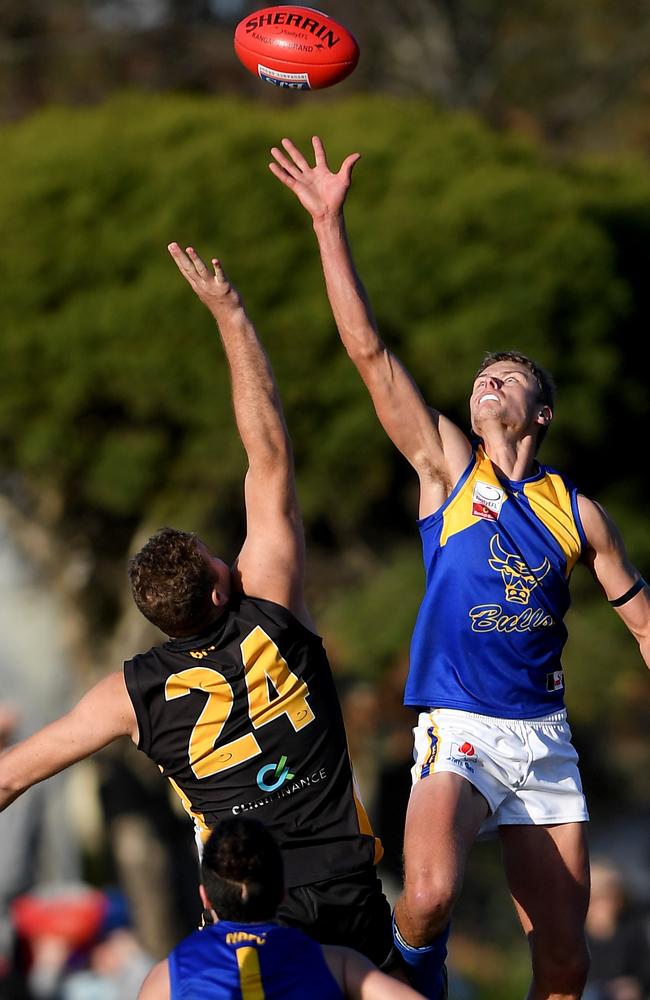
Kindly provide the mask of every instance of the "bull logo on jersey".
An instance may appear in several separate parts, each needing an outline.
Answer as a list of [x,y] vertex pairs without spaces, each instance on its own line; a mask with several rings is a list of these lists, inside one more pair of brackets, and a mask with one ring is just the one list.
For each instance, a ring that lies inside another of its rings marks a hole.
[[548,573],[552,566],[547,556],[538,567],[532,568],[517,554],[506,551],[501,544],[499,535],[495,533],[490,542],[490,549],[493,558],[489,560],[489,564],[492,569],[501,574],[505,589],[505,596],[507,601],[527,606],[532,592]]

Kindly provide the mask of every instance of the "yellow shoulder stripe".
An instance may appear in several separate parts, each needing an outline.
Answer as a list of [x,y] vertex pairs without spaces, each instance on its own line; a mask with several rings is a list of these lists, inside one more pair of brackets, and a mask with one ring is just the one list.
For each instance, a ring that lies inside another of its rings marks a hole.
[[547,473],[541,480],[524,486],[524,493],[528,500],[533,511],[555,538],[563,550],[566,560],[566,577],[568,578],[581,553],[582,544],[572,509],[570,493],[561,477],[554,473]]

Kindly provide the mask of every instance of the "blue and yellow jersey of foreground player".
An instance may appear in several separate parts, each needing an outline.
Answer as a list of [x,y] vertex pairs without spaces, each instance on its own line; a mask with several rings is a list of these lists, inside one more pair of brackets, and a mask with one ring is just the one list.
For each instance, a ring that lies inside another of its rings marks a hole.
[[405,698],[408,705],[446,707],[505,718],[534,718],[557,710],[563,706],[564,686],[560,657],[568,635],[563,620],[570,603],[569,577],[586,544],[578,510],[577,491],[560,473],[541,465],[533,475],[521,481],[507,480],[495,467],[479,445],[449,499],[437,511],[419,522],[428,584],[412,638],[410,671]]
[[249,924],[221,921],[187,937],[169,956],[169,972],[171,1000],[185,1000],[209,996],[215,1000],[274,1000],[278,998],[304,997],[308,993],[311,1000],[341,1000],[343,994],[326,963],[320,946],[297,929],[281,927],[274,923]]

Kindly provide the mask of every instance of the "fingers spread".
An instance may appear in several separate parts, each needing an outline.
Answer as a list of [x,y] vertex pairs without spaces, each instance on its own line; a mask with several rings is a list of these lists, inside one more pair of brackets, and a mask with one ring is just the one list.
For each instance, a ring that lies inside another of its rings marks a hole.
[[271,162],[269,166],[270,171],[284,184],[292,190],[296,184],[296,179],[288,173],[284,168],[280,167],[277,163]]
[[271,147],[271,154],[276,161],[284,171],[295,179],[299,179],[301,175],[302,171],[297,164],[288,157],[277,147]]
[[205,263],[196,251],[191,247],[187,247],[186,252],[192,263],[198,276],[202,278],[211,277],[210,272]]
[[339,173],[345,180],[349,184],[353,168],[361,157],[359,153],[352,153],[343,162],[339,171]]
[[316,166],[323,166],[328,167],[327,157],[323,143],[319,136],[312,136],[312,145],[315,155]]
[[215,258],[212,258],[212,263],[214,271],[214,277],[218,284],[224,284],[228,281],[219,260]]
[[180,271],[189,280],[195,276],[196,272],[194,267],[191,261],[176,242],[174,242],[168,245],[168,250]]
[[289,138],[283,138],[281,141],[283,147],[290,155],[295,163],[301,171],[307,171],[311,169],[309,164],[306,159],[296,145]]

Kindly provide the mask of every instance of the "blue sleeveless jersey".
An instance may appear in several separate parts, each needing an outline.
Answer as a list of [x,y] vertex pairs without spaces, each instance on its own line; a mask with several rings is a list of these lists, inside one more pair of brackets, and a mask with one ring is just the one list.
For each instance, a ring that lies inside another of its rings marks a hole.
[[543,465],[526,481],[510,481],[498,474],[480,446],[447,501],[439,510],[419,522],[426,573],[426,589],[413,634],[405,705],[429,707],[448,707],[491,716],[518,719],[536,718],[563,708],[564,684],[560,658],[568,635],[563,620],[570,602],[568,585],[570,574],[586,543],[577,508],[577,490],[559,473]]
[[292,1000],[342,1000],[343,994],[326,964],[320,946],[296,928],[282,927],[274,923],[248,924],[220,921],[188,936],[169,954],[170,1000]]

